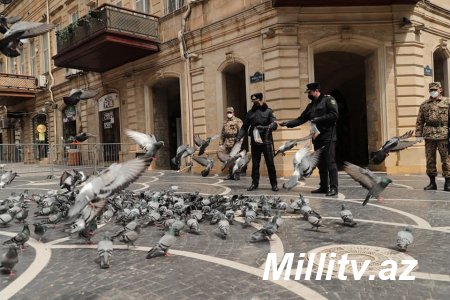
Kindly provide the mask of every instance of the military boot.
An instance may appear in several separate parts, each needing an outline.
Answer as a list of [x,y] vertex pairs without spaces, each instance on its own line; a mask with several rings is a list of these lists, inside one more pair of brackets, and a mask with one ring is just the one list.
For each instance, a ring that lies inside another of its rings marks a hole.
[[444,191],[450,191],[450,177],[446,177],[445,180]]
[[430,180],[429,186],[428,184],[425,188],[424,186],[424,190],[437,190],[437,186],[436,184],[435,177],[433,176],[429,176]]

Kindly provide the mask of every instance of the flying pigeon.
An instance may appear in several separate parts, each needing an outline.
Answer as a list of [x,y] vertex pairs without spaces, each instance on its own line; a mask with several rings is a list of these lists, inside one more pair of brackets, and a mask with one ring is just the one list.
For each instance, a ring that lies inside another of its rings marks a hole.
[[89,133],[84,132],[80,132],[75,136],[71,136],[67,139],[67,143],[79,142],[83,142],[87,140],[87,139],[91,137],[95,137],[96,136]]
[[293,174],[287,182],[283,184],[283,187],[288,190],[289,190],[296,186],[299,179],[310,176],[317,165],[323,148],[317,150],[310,154],[308,152],[307,148],[304,147],[297,151],[293,159],[293,166],[294,170]]
[[125,129],[125,133],[144,149],[145,149],[146,153],[145,156],[149,158],[155,158],[157,152],[160,148],[164,146],[164,142],[162,141],[157,141],[155,136],[152,134],[146,134],[139,132],[127,129]]
[[113,164],[96,176],[92,176],[85,184],[76,197],[74,205],[69,209],[68,216],[69,218],[73,218],[81,212],[87,204],[96,199],[103,199],[129,186],[133,182],[138,179],[143,172],[147,169],[148,164],[143,158],[136,158],[119,164],[115,163]]
[[409,225],[404,229],[406,230],[399,231],[397,235],[397,246],[399,250],[400,251],[405,252],[410,244],[412,244],[413,240],[414,240],[412,232],[413,232],[413,229],[411,225]]
[[238,153],[239,153],[242,146],[243,139],[242,139],[238,141],[237,141],[234,145],[230,152],[228,154],[223,152],[224,151],[219,151],[218,150],[217,155],[219,159],[223,164],[222,168],[222,172],[225,168],[231,168],[237,158]]
[[81,100],[86,100],[95,97],[98,93],[99,92],[95,90],[79,89],[72,89],[67,97],[63,97],[63,100],[65,104],[70,105],[75,105]]
[[51,30],[55,27],[53,24],[39,23],[35,22],[19,21],[13,24],[4,34],[0,42],[0,51],[4,54],[9,57],[15,57],[21,54],[17,47],[21,45],[21,39],[29,38],[38,36],[43,34]]
[[111,267],[110,266],[110,257],[112,256],[113,252],[113,243],[109,237],[109,233],[107,230],[104,234],[103,240],[100,240],[97,245],[97,251],[100,261],[100,266],[102,269]]
[[171,227],[170,227],[168,232],[166,232],[164,236],[159,240],[157,244],[148,251],[146,258],[149,259],[160,256],[167,256],[168,254],[168,250],[172,247],[176,240],[175,236],[175,232],[173,228]]
[[[21,17],[13,16],[15,17],[8,17],[2,14],[0,14],[0,33],[5,34],[9,28],[9,25],[7,24],[13,24],[21,20]],[[3,2],[3,0],[0,1],[2,4]]]
[[234,162],[234,164],[231,169],[231,176],[235,178],[236,178],[236,174],[237,176],[245,166],[250,162],[251,158],[251,153],[247,153],[245,149],[244,150],[239,153],[239,154],[235,156],[236,158]]
[[205,169],[201,171],[202,178],[208,176],[210,172],[214,165],[214,160],[207,155],[207,157],[197,156],[192,156],[192,159],[204,167],[205,167]]
[[208,137],[204,140],[197,134],[195,135],[194,136],[194,141],[197,147],[199,147],[198,151],[198,155],[200,156],[204,153],[206,149],[212,141],[220,137],[220,134],[216,134],[212,136]]
[[190,147],[187,145],[180,145],[177,149],[175,157],[173,157],[171,161],[175,165],[177,169],[180,169],[181,165],[181,160],[184,158],[191,156],[195,151],[195,147]]
[[378,176],[371,172],[370,170],[362,168],[348,162],[344,162],[344,171],[349,175],[363,187],[369,191],[362,205],[365,206],[371,197],[377,198],[379,202],[384,203],[384,198],[380,195],[384,190],[392,181],[392,180],[387,177],[382,176]]
[[0,189],[2,189],[7,185],[8,185],[14,180],[17,175],[17,173],[12,171],[8,171],[4,173],[0,176]]
[[347,209],[343,203],[341,206],[340,216],[344,223],[344,225],[351,226],[349,227],[353,227],[357,224],[356,223],[353,219],[353,216],[350,210]]
[[299,142],[309,140],[312,136],[311,134],[307,136],[300,139],[290,140],[286,142],[278,148],[279,149],[275,152],[274,157],[278,155],[280,153],[284,156],[286,151],[290,150],[298,144]]
[[74,170],[65,170],[62,174],[60,178],[60,188],[63,189],[65,188],[69,191],[73,191],[76,185],[85,181],[87,178],[84,172],[73,169]]
[[383,146],[377,151],[370,153],[370,160],[375,164],[379,164],[383,162],[389,154],[389,152],[397,152],[401,150],[405,149],[417,143],[417,140],[413,141],[408,141],[405,139],[412,138],[414,131],[410,130],[401,136],[397,136],[392,138],[385,142]]
[[18,254],[16,246],[12,245],[11,245],[8,250],[3,256],[0,266],[0,268],[5,269],[3,270],[9,271],[9,276],[13,276],[14,275],[13,271],[14,267],[18,262]]

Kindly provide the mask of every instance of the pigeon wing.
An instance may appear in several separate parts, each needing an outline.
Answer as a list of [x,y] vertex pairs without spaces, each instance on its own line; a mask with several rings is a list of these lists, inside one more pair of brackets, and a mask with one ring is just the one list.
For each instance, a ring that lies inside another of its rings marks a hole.
[[153,143],[153,141],[152,137],[146,134],[139,132],[133,130],[125,129],[125,133],[138,144],[142,147],[144,147],[147,145],[151,143]]
[[414,130],[411,130],[407,132],[401,136],[399,136],[399,140],[400,138],[401,140],[411,138],[413,136]]
[[312,134],[310,134],[306,136],[299,139],[292,140],[292,142],[296,143],[308,140],[312,138]]
[[232,157],[236,156],[239,152],[241,148],[243,140],[242,138],[240,141],[236,142],[230,152],[230,156]]
[[200,137],[197,133],[195,136],[194,134],[194,141],[197,146],[200,147],[205,141],[202,139]]
[[222,135],[218,134],[216,134],[210,137],[211,142],[212,141],[220,137]]
[[[35,37],[43,34],[51,30],[56,26],[52,24],[50,24],[24,21],[21,21],[14,23],[11,27],[9,31],[12,33],[18,31],[23,32],[23,33],[20,38],[26,38]],[[5,36],[9,35],[10,34],[6,33]]]
[[82,90],[82,92],[80,96],[80,99],[84,100],[89,99],[95,97],[98,93],[98,91],[94,90]]
[[[369,171],[348,162],[344,162],[344,171],[351,177],[360,184],[360,185],[369,190],[373,187],[374,183],[374,181],[368,174]],[[371,175],[375,176],[374,174]]]
[[407,141],[401,140],[395,147],[390,150],[392,152],[399,151],[407,148],[417,143],[417,141]]
[[217,156],[222,163],[226,163],[230,158],[230,155],[227,154],[221,151],[219,151],[218,153],[217,151]]
[[208,164],[208,159],[205,157],[198,156],[194,156],[192,157],[194,161],[195,161],[204,167],[206,167]]

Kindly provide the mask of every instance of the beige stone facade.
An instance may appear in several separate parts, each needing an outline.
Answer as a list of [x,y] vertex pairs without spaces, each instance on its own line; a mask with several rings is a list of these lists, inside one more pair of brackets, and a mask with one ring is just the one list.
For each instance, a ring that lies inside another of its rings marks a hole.
[[[179,143],[193,143],[193,134],[212,135],[220,131],[227,106],[234,106],[238,117],[242,118],[251,105],[250,94],[262,91],[279,121],[296,118],[308,103],[304,93],[305,85],[312,81],[321,81],[324,92],[332,94],[339,101],[341,113],[338,134],[337,159],[367,165],[368,152],[378,149],[386,139],[414,128],[419,106],[427,96],[428,83],[435,80],[443,81],[445,93],[449,94],[449,72],[450,4],[445,0],[426,1],[411,5],[352,6],[332,7],[273,7],[272,1],[256,0],[234,1],[214,0],[192,1],[189,15],[185,6],[176,7],[181,1],[171,1],[173,11],[167,14],[168,0],[149,0],[149,13],[159,17],[160,45],[159,52],[102,73],[90,72],[67,79],[65,68],[52,66],[51,74],[43,71],[42,37],[33,39],[37,51],[35,76],[43,74],[49,79],[51,91],[44,89],[36,95],[36,100],[12,106],[10,110],[27,112],[22,119],[20,142],[33,143],[33,118],[39,110],[45,109],[48,115],[48,143],[58,143],[63,133],[63,98],[72,88],[87,87],[100,91],[96,99],[78,103],[76,109],[76,127],[97,135],[93,142],[105,142],[97,99],[108,93],[117,93],[119,98],[120,134],[115,142],[130,143],[129,139],[122,133],[125,128],[154,133],[167,143],[156,164],[156,168],[170,168],[169,160]],[[426,167],[423,144],[389,156],[383,165],[370,167],[394,173],[424,173]],[[83,1],[49,1],[49,21],[63,28],[69,24],[76,11],[81,18],[97,3]],[[25,20],[42,21],[43,14],[47,14],[46,1],[24,0],[3,7],[5,15],[23,15]],[[276,148],[286,140],[306,135],[309,129],[306,124],[298,128],[277,130],[274,134]],[[292,170],[292,155],[296,152],[292,151],[285,156],[275,158],[278,176],[287,176]],[[178,35],[183,23],[187,58],[182,57]],[[23,48],[26,64],[25,73],[31,75],[29,43]],[[51,56],[56,55],[55,34],[53,30],[50,35]],[[252,83],[250,79],[257,72],[264,73],[264,80]],[[5,56],[1,56],[3,73],[11,69]],[[121,1],[124,7],[136,10],[135,1]],[[121,149],[132,157],[137,148],[129,146]],[[210,148],[213,153],[219,145],[216,141]],[[432,74],[424,75],[426,65]],[[53,100],[57,105],[58,109],[52,109]]]

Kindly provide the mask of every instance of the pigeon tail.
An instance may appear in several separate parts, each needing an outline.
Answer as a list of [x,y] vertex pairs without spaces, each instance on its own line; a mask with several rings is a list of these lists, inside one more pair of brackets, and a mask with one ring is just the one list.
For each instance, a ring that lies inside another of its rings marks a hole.
[[371,197],[372,196],[370,192],[367,193],[369,194],[367,194],[365,199],[363,203],[362,204],[364,207],[366,205]]
[[294,175],[290,177],[291,178],[287,182],[283,184],[283,188],[286,188],[284,189],[289,190],[296,186],[298,183],[299,175],[295,174]]

